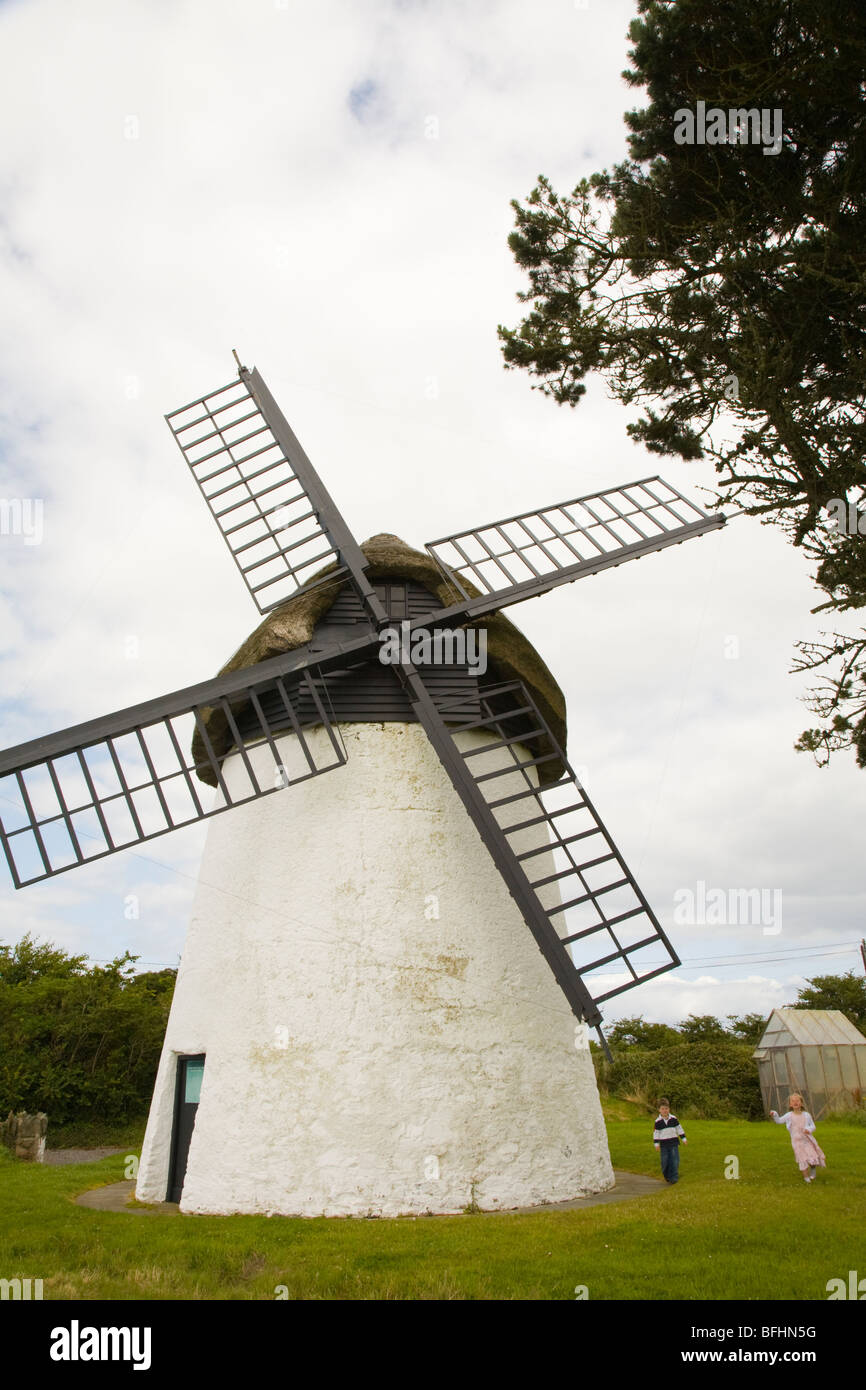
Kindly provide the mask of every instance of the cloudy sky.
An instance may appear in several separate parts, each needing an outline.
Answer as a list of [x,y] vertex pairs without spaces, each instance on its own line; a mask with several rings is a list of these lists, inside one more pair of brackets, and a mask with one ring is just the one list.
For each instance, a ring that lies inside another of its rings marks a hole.
[[[578,410],[558,409],[502,364],[495,326],[518,322],[521,281],[507,246],[513,209],[543,172],[562,190],[625,154],[624,112],[637,98],[621,79],[633,6],[625,0],[538,0],[530,15],[524,0],[362,0],[77,0],[0,0],[0,303],[0,498],[41,502],[42,535],[0,534],[0,730],[4,747],[215,675],[258,618],[163,422],[164,413],[233,377],[232,347],[261,371],[358,537],[391,530],[413,543],[658,472],[657,462],[625,437],[626,414],[595,380]],[[625,997],[607,1018],[636,1013],[672,1023],[687,1014],[764,1012],[792,1000],[806,976],[857,969],[865,921],[863,831],[866,778],[846,755],[823,771],[792,745],[811,717],[798,699],[804,682],[788,675],[794,642],[820,630],[807,565],[775,531],[740,517],[719,533],[584,581],[511,611],[562,683],[569,707],[570,756],[685,964]],[[0,940],[15,941],[27,931],[100,961],[130,948],[148,965],[178,961],[204,833],[195,827],[16,893],[3,871]],[[701,920],[701,893],[728,904],[737,889],[762,890],[765,913],[745,921]],[[713,476],[704,465],[664,463],[663,476],[698,500]]]

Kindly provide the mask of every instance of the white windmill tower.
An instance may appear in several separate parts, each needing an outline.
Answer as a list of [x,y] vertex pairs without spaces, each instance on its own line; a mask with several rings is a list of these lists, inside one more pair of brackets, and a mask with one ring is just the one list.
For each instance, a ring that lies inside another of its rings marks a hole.
[[240,367],[239,378],[167,418],[264,619],[217,679],[9,751],[0,763],[20,798],[20,815],[0,831],[17,887],[232,807],[210,827],[151,1109],[136,1191],[142,1201],[178,1199],[187,1212],[387,1215],[535,1205],[606,1189],[614,1182],[586,1034],[601,1023],[599,1003],[679,963],[659,924],[565,759],[564,701],[554,679],[533,648],[497,610],[558,585],[722,526],[659,479],[650,479],[466,532],[415,551],[389,535],[359,547],[257,372]]

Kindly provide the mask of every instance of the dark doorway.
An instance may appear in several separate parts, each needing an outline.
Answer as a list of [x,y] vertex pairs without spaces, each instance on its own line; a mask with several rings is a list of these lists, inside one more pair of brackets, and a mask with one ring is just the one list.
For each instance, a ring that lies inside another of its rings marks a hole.
[[175,1110],[169,1185],[167,1196],[168,1201],[179,1202],[183,1189],[190,1143],[200,1096],[205,1060],[204,1053],[192,1056],[178,1056],[178,1062]]

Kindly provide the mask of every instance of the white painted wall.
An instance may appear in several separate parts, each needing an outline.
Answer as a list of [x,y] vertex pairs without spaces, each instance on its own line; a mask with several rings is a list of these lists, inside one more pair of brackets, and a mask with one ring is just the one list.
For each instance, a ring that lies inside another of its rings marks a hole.
[[[341,726],[350,759],[345,767],[219,816],[211,822],[141,1160],[137,1191],[140,1201],[164,1201],[167,1186],[177,1053],[206,1052],[207,1060],[181,1206],[186,1212],[354,1215],[461,1211],[474,1198],[483,1209],[560,1201],[614,1185],[590,1054],[575,1048],[575,1019],[420,726],[391,723]],[[261,747],[250,755],[270,783],[272,756]],[[517,775],[496,781],[497,796],[519,788]],[[232,784],[243,773],[235,754],[223,766]],[[480,745],[491,737],[473,732],[462,739]],[[320,748],[327,735],[316,729],[309,737]],[[278,741],[287,759],[295,738]],[[517,851],[540,842],[525,836]]]

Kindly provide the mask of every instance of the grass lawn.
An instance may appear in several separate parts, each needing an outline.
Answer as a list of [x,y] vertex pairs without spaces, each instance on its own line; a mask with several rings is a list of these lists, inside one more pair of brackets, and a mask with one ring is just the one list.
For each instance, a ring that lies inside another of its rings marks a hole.
[[[84,1189],[123,1179],[123,1154],[87,1166],[49,1167],[20,1164],[0,1150],[0,1277],[43,1278],[45,1299],[273,1299],[278,1285],[293,1299],[575,1299],[575,1285],[587,1286],[589,1300],[738,1299],[827,1300],[826,1281],[864,1266],[862,1218],[866,1205],[866,1128],[844,1123],[819,1124],[818,1137],[830,1165],[807,1187],[796,1169],[786,1129],[761,1122],[684,1121],[690,1144],[682,1153],[680,1184],[649,1196],[581,1211],[382,1220],[197,1217],[168,1213],[137,1215],[102,1213],[78,1207],[71,1199]],[[652,1119],[609,1117],[608,1128],[614,1167],[657,1175],[659,1161],[649,1139]],[[739,1160],[739,1179],[724,1178],[730,1155]]]

